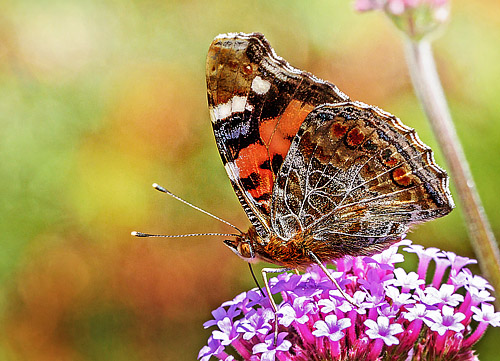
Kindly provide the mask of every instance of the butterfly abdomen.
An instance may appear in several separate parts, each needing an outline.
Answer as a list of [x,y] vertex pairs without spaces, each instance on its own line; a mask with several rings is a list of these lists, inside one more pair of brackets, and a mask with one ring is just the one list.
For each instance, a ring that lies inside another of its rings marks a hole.
[[255,252],[258,257],[263,260],[272,263],[288,268],[303,270],[315,262],[310,258],[310,252],[313,252],[317,257],[323,261],[328,261],[346,256],[338,249],[336,249],[326,242],[317,242],[307,231],[298,233],[291,239],[286,241],[276,236],[272,236],[267,243],[263,244],[259,242],[255,247]]
[[380,252],[388,247],[392,244],[400,240],[400,237],[380,239],[371,238],[356,239],[352,237],[342,236],[329,237],[328,239],[320,240],[314,238],[308,231],[298,233],[289,240],[285,241],[278,237],[271,237],[266,244],[258,242],[254,246],[256,255],[262,260],[288,268],[303,270],[315,262],[311,259],[310,252],[314,253],[322,262],[328,262],[348,256],[368,256]]

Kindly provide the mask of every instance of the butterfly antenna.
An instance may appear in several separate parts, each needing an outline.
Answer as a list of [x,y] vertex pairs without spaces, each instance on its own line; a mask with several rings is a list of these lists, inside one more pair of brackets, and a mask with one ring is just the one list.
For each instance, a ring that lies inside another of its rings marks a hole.
[[241,234],[243,233],[240,229],[227,221],[224,220],[188,202],[174,194],[165,188],[161,186],[156,183],[155,182],[152,186],[157,190],[163,193],[165,193],[176,199],[181,202],[207,215],[235,229]]
[[214,236],[235,237],[239,236],[238,234],[222,233],[200,233],[190,234],[172,235],[168,235],[152,234],[134,231],[130,233],[132,236],[141,237],[145,237],[166,238],[178,238],[185,237],[206,236]]

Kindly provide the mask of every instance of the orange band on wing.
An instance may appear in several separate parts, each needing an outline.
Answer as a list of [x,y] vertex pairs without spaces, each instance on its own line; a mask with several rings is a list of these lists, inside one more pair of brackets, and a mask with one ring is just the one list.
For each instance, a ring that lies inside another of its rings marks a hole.
[[[292,100],[280,116],[263,121],[259,126],[259,131],[260,137],[264,144],[260,143],[255,143],[241,149],[235,162],[239,172],[239,176],[244,184],[244,188],[256,199],[261,199],[257,202],[264,206],[269,206],[269,200],[273,190],[274,176],[273,172],[270,168],[274,155],[279,154],[282,160],[286,157],[291,144],[291,139],[297,132],[304,120],[315,106],[296,100]],[[270,197],[264,197],[267,193]]]
[[239,175],[240,179],[247,179],[252,182],[254,186],[248,188],[249,193],[255,198],[258,198],[267,193],[271,194],[273,185],[273,175],[271,170],[262,168],[261,165],[265,163],[269,158],[266,146],[256,143],[240,150],[238,158],[234,161],[239,171]]
[[270,156],[276,154],[280,154],[284,159],[290,147],[291,142],[289,138],[294,137],[306,117],[314,108],[314,106],[297,100],[292,100],[284,111],[280,116],[265,121],[260,125],[259,130],[261,138],[268,147]]

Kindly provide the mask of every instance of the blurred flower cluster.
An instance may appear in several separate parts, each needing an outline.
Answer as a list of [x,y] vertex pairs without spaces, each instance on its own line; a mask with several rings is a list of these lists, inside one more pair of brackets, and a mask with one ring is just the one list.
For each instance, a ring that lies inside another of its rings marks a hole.
[[[261,360],[351,360],[355,359],[374,360],[477,360],[472,347],[482,336],[489,325],[500,327],[500,312],[495,312],[492,305],[491,287],[485,279],[472,273],[466,266],[477,261],[433,248],[426,249],[405,240],[372,257],[347,258],[334,262],[335,270],[331,270],[333,276],[348,295],[352,296],[358,307],[351,305],[340,293],[319,267],[313,267],[304,275],[285,273],[269,280],[272,294],[280,294],[283,300],[278,307],[278,325],[275,325],[274,315],[268,298],[257,289],[242,293],[212,312],[214,318],[204,324],[205,328],[216,326],[206,345],[200,350],[198,358],[203,361],[213,358],[229,361],[239,359],[256,361]],[[397,249],[405,245],[404,251],[417,254],[419,261],[417,272],[408,272],[394,265],[403,261],[404,257]],[[278,338],[274,343],[274,327],[278,327]]]
[[391,18],[398,28],[414,39],[418,39],[432,32],[437,28],[448,20],[449,16],[450,0],[356,0],[354,5],[357,10],[362,12],[374,10],[382,10]]

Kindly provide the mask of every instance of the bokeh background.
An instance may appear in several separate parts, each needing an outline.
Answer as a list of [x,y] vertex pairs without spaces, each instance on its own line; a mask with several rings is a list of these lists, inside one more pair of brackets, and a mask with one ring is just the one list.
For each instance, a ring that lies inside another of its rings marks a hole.
[[[219,304],[253,285],[246,264],[233,255],[217,237],[170,239],[138,239],[130,236],[131,229],[168,234],[229,231],[223,225],[151,189],[151,184],[156,181],[183,197],[244,229],[249,224],[232,190],[216,150],[207,109],[204,72],[206,51],[215,34],[232,31],[263,32],[279,54],[292,64],[335,83],[352,98],[376,105],[399,116],[405,123],[417,129],[421,138],[436,149],[438,164],[445,165],[429,127],[412,92],[400,36],[381,13],[355,14],[349,0],[251,0],[239,1],[163,0],[2,0],[0,10],[0,360],[194,360],[210,333],[201,326]],[[435,44],[436,58],[456,124],[497,239],[500,235],[498,184],[500,173],[500,4],[497,0],[454,0],[451,21]],[[421,226],[408,236],[415,242],[474,257],[458,207],[450,216]],[[498,360],[498,330],[490,329],[477,347],[481,360]]]

